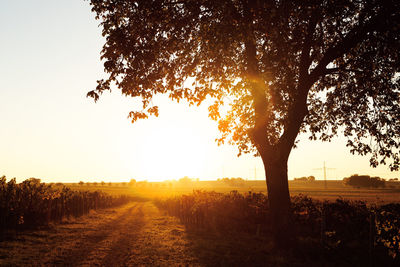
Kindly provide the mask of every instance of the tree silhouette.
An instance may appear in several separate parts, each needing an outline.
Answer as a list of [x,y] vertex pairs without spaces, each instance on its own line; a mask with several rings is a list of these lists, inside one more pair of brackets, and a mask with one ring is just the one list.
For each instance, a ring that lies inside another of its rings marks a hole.
[[[261,156],[265,169],[269,200],[277,240],[287,240],[281,236],[287,233],[290,207],[287,173],[287,160],[300,132],[308,132],[311,138],[329,141],[342,131],[347,138],[351,153],[370,154],[372,166],[388,162],[391,169],[396,170],[399,166],[399,135],[400,131],[399,84],[399,69],[400,3],[395,0],[286,1],[236,0],[215,1],[199,0],[139,0],[135,1],[91,0],[92,9],[100,21],[106,41],[101,55],[108,78],[99,81],[96,89],[87,93],[97,101],[101,93],[115,86],[126,96],[142,98],[143,110],[129,112],[132,122],[153,115],[158,116],[159,109],[151,100],[155,94],[166,94],[173,100],[185,99],[191,104],[200,104],[208,97],[215,101],[209,108],[209,116],[218,122],[221,135],[217,142],[236,144],[240,153],[252,153]],[[184,81],[193,76],[196,81],[190,86],[185,86]],[[222,105],[229,106],[230,110],[226,114],[219,111]]]

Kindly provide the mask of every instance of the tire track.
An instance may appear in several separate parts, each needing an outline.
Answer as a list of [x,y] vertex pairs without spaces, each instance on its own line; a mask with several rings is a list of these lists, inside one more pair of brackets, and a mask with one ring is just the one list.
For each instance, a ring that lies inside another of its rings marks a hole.
[[129,205],[126,210],[123,211],[122,214],[111,220],[91,228],[82,231],[78,231],[72,238],[66,246],[58,247],[54,248],[57,252],[52,251],[48,254],[56,254],[42,265],[48,266],[75,266],[98,265],[97,261],[103,257],[108,252],[107,248],[122,234],[121,230],[124,225],[128,224],[128,219],[136,215],[138,210],[142,203],[135,203]]
[[160,211],[150,202],[134,202],[119,208],[98,211],[73,221],[58,225],[47,231],[38,231],[26,234],[18,240],[13,241],[12,245],[0,244],[0,250],[4,256],[0,261],[0,266],[201,266],[197,256],[193,249],[192,242],[188,240],[184,226],[175,218],[171,217]]

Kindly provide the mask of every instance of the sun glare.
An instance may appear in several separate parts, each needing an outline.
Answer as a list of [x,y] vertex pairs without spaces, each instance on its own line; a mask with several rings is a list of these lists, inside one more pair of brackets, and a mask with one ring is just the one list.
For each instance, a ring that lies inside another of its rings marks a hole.
[[206,154],[206,146],[201,144],[199,141],[199,135],[189,128],[170,126],[172,127],[163,127],[162,130],[149,134],[146,142],[142,148],[142,156],[141,160],[144,171],[147,175],[147,179],[151,181],[159,181],[173,179],[178,179],[187,176],[193,178],[202,176]]

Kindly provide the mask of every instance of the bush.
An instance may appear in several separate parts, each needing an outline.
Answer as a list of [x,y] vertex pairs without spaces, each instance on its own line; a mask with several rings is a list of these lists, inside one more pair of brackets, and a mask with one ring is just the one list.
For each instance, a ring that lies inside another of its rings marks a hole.
[[343,181],[345,185],[353,186],[354,187],[371,187],[376,188],[381,187],[385,187],[385,180],[381,178],[377,177],[371,177],[367,175],[358,175],[356,174],[349,177],[344,178]]
[[[306,196],[300,195],[292,197],[291,202],[292,216],[291,223],[298,238],[311,239],[318,241],[323,240],[323,246],[330,250],[342,251],[343,255],[354,250],[367,254],[372,243],[375,248],[377,258],[379,251],[383,251],[382,257],[390,257],[400,261],[400,204],[393,204],[376,207],[368,207],[364,201],[350,201],[339,199],[333,202],[315,200]],[[270,235],[271,231],[267,196],[261,193],[251,193],[241,194],[234,190],[228,194],[200,191],[194,191],[193,194],[170,198],[155,201],[158,207],[167,211],[172,215],[178,217],[189,229],[207,231],[215,231],[223,234],[240,232],[244,233]]]
[[306,177],[294,178],[294,181],[300,181],[309,182],[313,182],[315,181],[315,177],[313,176],[310,176]]
[[63,218],[78,217],[88,213],[91,209],[107,208],[121,205],[126,203],[132,199],[126,196],[111,196],[99,191],[90,192],[88,191],[73,191],[66,187],[54,187],[49,184],[41,183],[40,179],[30,178],[17,185],[15,178],[7,182],[5,175],[0,178],[0,230],[32,228],[49,224],[51,222],[60,222]]
[[226,178],[218,179],[218,181],[230,186],[235,187],[241,187],[245,186],[245,180],[243,178],[237,177],[239,178]]

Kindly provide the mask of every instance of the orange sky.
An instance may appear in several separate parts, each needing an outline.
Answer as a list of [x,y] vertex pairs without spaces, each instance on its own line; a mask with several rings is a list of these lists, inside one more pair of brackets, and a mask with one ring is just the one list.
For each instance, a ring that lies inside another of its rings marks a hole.
[[[132,178],[149,180],[178,179],[184,176],[206,179],[214,179],[222,177],[236,177],[265,179],[261,160],[250,156],[236,157],[237,151],[235,147],[225,146],[218,147],[214,141],[218,136],[216,124],[207,118],[207,106],[189,107],[183,103],[171,103],[166,97],[159,97],[153,101],[160,106],[160,116],[132,125],[127,118],[128,112],[138,106],[138,102],[121,96],[119,91],[103,95],[98,104],[86,98],[86,92],[94,88],[97,80],[103,76],[99,55],[103,42],[100,30],[87,2],[79,0],[63,1],[44,0],[40,1],[0,1],[0,34],[2,38],[0,54],[0,175],[15,177],[20,181],[30,177],[36,177],[48,182],[63,181],[67,182],[88,181],[128,181]],[[399,173],[390,172],[387,167],[370,168],[368,158],[350,155],[345,147],[345,139],[337,138],[334,143],[309,142],[304,135],[297,149],[293,151],[289,160],[289,178],[312,175],[322,180],[324,172],[313,169],[322,167],[323,161],[336,169],[328,172],[328,179],[341,179],[354,173],[376,175],[386,178],[400,177]]]

